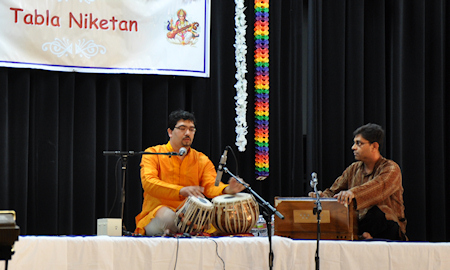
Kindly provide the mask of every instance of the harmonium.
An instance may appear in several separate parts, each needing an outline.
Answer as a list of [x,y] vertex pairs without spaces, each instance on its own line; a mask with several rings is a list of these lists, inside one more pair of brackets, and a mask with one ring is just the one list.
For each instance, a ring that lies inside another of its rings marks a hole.
[[[274,234],[295,239],[317,239],[317,229],[318,224],[315,209],[317,199],[308,197],[275,197],[275,208],[284,216],[284,220],[275,215],[274,226]],[[357,215],[353,201],[348,207],[340,203],[334,198],[320,198],[322,209],[320,216],[320,239],[329,240],[358,240]]]

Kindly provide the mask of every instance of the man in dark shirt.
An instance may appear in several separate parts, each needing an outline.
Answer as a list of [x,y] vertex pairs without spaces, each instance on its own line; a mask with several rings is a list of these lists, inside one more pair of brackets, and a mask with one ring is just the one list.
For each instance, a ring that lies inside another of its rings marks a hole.
[[[354,199],[358,213],[358,228],[361,239],[379,238],[395,240],[407,240],[406,233],[406,220],[404,212],[402,177],[400,168],[394,161],[384,158],[380,153],[380,149],[383,143],[384,133],[383,129],[378,125],[370,123],[360,127],[354,131],[354,143],[352,148],[356,161],[346,168],[342,175],[336,179],[332,186],[324,191],[318,194],[322,197],[330,197],[337,198],[338,202],[347,205]],[[316,197],[314,192],[310,192],[309,197]]]

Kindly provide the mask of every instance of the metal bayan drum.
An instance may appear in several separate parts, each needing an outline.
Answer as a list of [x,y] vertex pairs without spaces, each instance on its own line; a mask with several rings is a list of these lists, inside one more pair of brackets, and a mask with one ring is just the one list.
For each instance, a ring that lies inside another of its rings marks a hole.
[[215,228],[219,231],[231,234],[244,233],[249,233],[256,223],[259,217],[259,207],[251,194],[245,193],[238,193],[234,195],[222,195],[215,197],[212,201],[214,208],[212,221]]
[[182,206],[177,209],[176,214],[175,223],[177,227],[179,232],[186,233],[190,233],[192,232],[197,233],[202,232],[210,228],[213,208],[213,204],[204,198],[200,198],[189,196]]

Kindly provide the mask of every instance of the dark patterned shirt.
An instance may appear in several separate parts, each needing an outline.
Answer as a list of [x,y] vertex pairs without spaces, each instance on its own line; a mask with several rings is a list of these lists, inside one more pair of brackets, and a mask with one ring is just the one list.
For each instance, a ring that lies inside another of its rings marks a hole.
[[355,197],[359,220],[364,217],[368,210],[373,206],[378,206],[382,212],[384,212],[387,220],[391,220],[397,222],[402,232],[406,234],[406,219],[404,213],[404,208],[402,178],[401,171],[397,163],[391,160],[381,157],[375,165],[372,173],[366,174],[364,170],[364,165],[362,161],[358,161],[353,163],[345,170],[341,176],[336,179],[332,186],[324,191],[325,197],[331,197],[343,190],[348,190],[352,191]]

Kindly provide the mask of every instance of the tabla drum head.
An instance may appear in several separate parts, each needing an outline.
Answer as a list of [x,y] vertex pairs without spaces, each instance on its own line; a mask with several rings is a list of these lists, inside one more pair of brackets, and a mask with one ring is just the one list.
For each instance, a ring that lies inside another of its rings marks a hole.
[[226,194],[218,196],[212,199],[212,202],[215,203],[229,203],[240,202],[247,199],[251,199],[252,197],[253,196],[247,193],[238,193],[236,194]]
[[201,205],[207,207],[213,207],[213,205],[208,199],[204,198],[197,197],[191,196],[188,198],[193,201],[199,205]]

